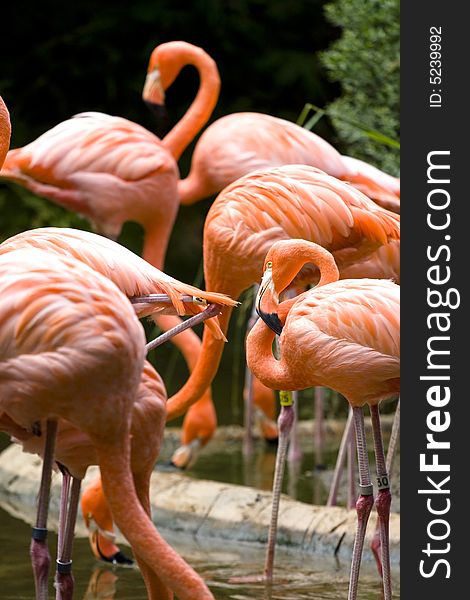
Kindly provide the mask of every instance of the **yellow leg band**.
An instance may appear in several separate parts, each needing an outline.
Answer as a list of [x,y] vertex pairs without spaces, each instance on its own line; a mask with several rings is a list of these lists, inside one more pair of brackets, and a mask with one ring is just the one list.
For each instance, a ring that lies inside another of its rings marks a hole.
[[294,403],[293,397],[291,391],[280,391],[279,393],[281,406],[292,406]]

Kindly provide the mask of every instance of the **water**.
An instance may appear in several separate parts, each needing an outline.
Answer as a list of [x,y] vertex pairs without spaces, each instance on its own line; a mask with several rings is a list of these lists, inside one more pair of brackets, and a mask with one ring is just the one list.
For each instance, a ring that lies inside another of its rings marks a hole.
[[[321,600],[344,600],[347,596],[349,564],[340,563],[334,559],[278,550],[276,554],[275,583],[270,593],[263,584],[238,584],[229,582],[230,578],[262,574],[264,559],[264,547],[251,544],[217,542],[212,539],[189,538],[185,535],[162,531],[165,537],[205,579],[217,600],[247,600],[251,599],[290,600],[316,599]],[[202,451],[196,463],[187,473],[190,477],[248,485],[267,490],[271,489],[275,455],[275,449],[260,441],[255,443],[253,456],[247,459],[243,456],[240,439],[215,440]],[[131,568],[117,568],[99,563],[91,554],[87,540],[80,538],[75,540],[74,551],[75,599],[92,600],[143,600],[147,598],[144,584],[138,570]],[[0,563],[0,598],[6,600],[32,599],[35,595],[28,550],[31,527],[0,509],[0,547],[3,551]],[[338,441],[330,438],[323,457],[327,470],[314,470],[315,459],[311,437],[303,436],[301,442],[303,453],[302,462],[286,469],[284,492],[303,502],[325,503]],[[358,600],[382,600],[380,579],[373,564],[365,563],[362,567]],[[159,467],[168,459],[178,440],[172,436],[164,447]],[[394,598],[399,598],[398,570],[394,570]],[[53,554],[57,541],[56,535],[52,531],[49,535],[49,547]],[[50,598],[56,597],[51,578]],[[394,495],[394,510],[398,508],[398,494]],[[6,441],[0,437],[0,449]],[[344,488],[339,501],[344,502]]]
[[[205,579],[217,600],[248,600],[252,599],[293,600],[313,599],[320,600],[344,600],[347,596],[349,566],[329,559],[278,551],[276,555],[276,578],[270,595],[263,584],[235,584],[228,582],[231,577],[261,574],[264,560],[263,548],[238,543],[231,545],[225,541],[219,548],[213,540],[189,540],[173,533],[163,532],[172,545],[180,552]],[[92,556],[86,539],[76,539],[74,549],[75,599],[92,600],[147,600],[145,587],[138,571],[133,568],[118,568],[100,564]],[[0,509],[0,547],[4,550],[0,563],[1,599],[6,600],[29,600],[34,597],[34,587],[28,553],[30,527]],[[380,581],[373,565],[366,564],[362,567],[359,600],[382,600]],[[56,534],[49,533],[49,547],[53,551],[57,542]],[[399,580],[394,576],[394,598],[399,598]],[[55,597],[51,578],[49,598]]]
[[[186,473],[191,477],[249,486],[268,491],[272,489],[276,451],[276,446],[268,444],[261,440],[255,441],[253,454],[247,457],[243,456],[241,439],[236,429],[233,436],[228,436],[228,439],[214,438],[208,446],[202,449],[195,463]],[[315,455],[313,444],[313,425],[304,421],[300,438],[302,454],[300,461],[287,464],[283,484],[283,492],[296,500],[311,504],[324,505],[327,500],[337,455],[339,440],[337,436],[327,436],[321,461]],[[166,440],[156,469],[166,470],[166,464],[179,443],[178,438],[174,436]],[[399,473],[396,467],[392,472],[392,509],[395,513],[400,511],[399,496]],[[338,495],[338,505],[346,506],[346,476],[344,476]],[[369,434],[368,444],[370,464],[374,468],[373,442]],[[383,431],[384,443],[388,442],[389,426]],[[399,450],[395,459],[395,465],[399,465]],[[320,462],[321,468],[315,467]],[[391,419],[387,422],[390,426]]]

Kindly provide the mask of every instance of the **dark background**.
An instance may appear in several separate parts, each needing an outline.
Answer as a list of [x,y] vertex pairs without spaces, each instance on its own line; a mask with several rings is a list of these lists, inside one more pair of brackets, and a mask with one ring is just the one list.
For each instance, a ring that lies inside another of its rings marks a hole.
[[[22,146],[58,123],[82,111],[95,110],[125,117],[155,131],[156,123],[140,98],[151,50],[162,42],[181,39],[202,47],[217,61],[222,83],[221,94],[211,121],[223,115],[238,111],[254,111],[265,112],[295,121],[307,101],[323,107],[339,93],[339,86],[329,82],[316,54],[340,34],[324,17],[324,2],[315,0],[240,0],[154,1],[117,2],[109,0],[98,2],[83,1],[72,4],[47,1],[35,6],[23,0],[9,4],[1,15],[10,26],[3,29],[1,40],[0,92],[10,110],[13,130],[11,148]],[[166,271],[184,280],[193,281],[201,260],[201,231],[210,200],[181,210],[168,253]],[[1,204],[0,239],[5,238],[21,230],[44,224],[66,225],[71,216],[43,200],[33,200],[17,186],[11,186],[15,199]],[[166,100],[170,127],[184,114],[195,95],[199,84],[196,69],[187,66],[168,91]],[[138,252],[140,243],[138,231],[125,232],[122,241]],[[322,119],[316,128],[317,133],[337,143],[327,119]],[[181,175],[187,175],[194,142],[186,150],[180,163]],[[88,227],[84,222],[74,219],[73,226]]]
[[[11,147],[21,147],[58,123],[82,111],[95,110],[126,117],[156,132],[156,122],[140,99],[150,53],[160,43],[178,38],[203,47],[217,62],[222,82],[221,93],[211,120],[236,111],[260,111],[295,121],[307,101],[324,108],[342,94],[342,111],[357,110],[348,116],[397,138],[393,123],[397,110],[392,94],[383,93],[396,85],[399,63],[396,45],[398,13],[397,0],[337,0],[329,18],[343,28],[333,26],[325,15],[325,0],[139,0],[125,2],[113,0],[66,2],[17,0],[1,7],[2,31],[0,38],[0,92],[10,110],[13,130]],[[89,223],[41,198],[36,197],[15,184],[0,183],[0,241],[18,232],[44,225],[67,226],[89,229]],[[211,198],[187,208],[182,206],[170,241],[165,271],[182,280],[202,287],[202,229]],[[234,313],[222,362],[215,384],[216,406],[228,408],[220,417],[220,422],[241,422],[240,399],[244,368],[244,324],[249,313],[244,306]],[[196,93],[199,83],[196,70],[187,66],[165,94],[170,128],[184,114]],[[186,379],[186,365],[171,345],[167,351],[158,354],[158,367],[171,395]],[[357,156],[366,141],[347,146],[335,132],[328,118],[321,118],[314,130],[342,151]],[[342,86],[331,82],[320,60],[344,31],[348,35],[342,47],[329,57]],[[140,254],[143,233],[136,224],[126,224],[119,241]],[[326,405],[330,415],[346,414],[347,404],[336,396]],[[194,141],[186,150],[179,162],[182,178],[188,173]],[[373,164],[381,167],[384,148],[375,143]],[[311,416],[311,401],[300,403],[305,415]],[[393,113],[392,122],[374,113]],[[343,139],[348,140],[348,131],[342,130]]]
[[[108,0],[70,3],[45,1],[40,4],[19,0],[3,7],[1,45],[0,91],[11,113],[12,129],[11,148],[24,145],[58,123],[82,111],[95,110],[125,117],[155,131],[155,120],[140,99],[150,53],[161,42],[180,39],[203,47],[217,62],[222,82],[220,97],[211,120],[235,111],[259,111],[295,121],[307,101],[323,107],[340,93],[340,85],[329,82],[317,54],[341,34],[324,17],[324,1],[312,0],[198,0],[194,1],[142,0],[127,2]],[[89,229],[88,223],[13,184],[0,184],[0,240],[28,228],[45,225],[72,226]],[[169,247],[165,271],[185,281],[201,285],[202,231],[205,215],[211,203],[210,199],[180,210]],[[226,350],[218,379],[225,392],[231,386],[232,409],[225,419],[240,419],[239,405],[240,385],[232,381],[243,364],[243,334],[233,328],[242,326],[247,314],[241,313],[232,320],[231,347]],[[184,114],[197,91],[199,80],[195,69],[187,66],[167,92],[166,99],[170,128]],[[170,394],[180,386],[186,376],[185,364],[173,349],[158,356],[158,367],[166,382]],[[126,224],[120,241],[138,253],[142,249],[142,232],[136,224]],[[337,145],[338,141],[328,120],[323,118],[314,130]],[[179,164],[182,177],[188,172],[194,142],[186,150]]]

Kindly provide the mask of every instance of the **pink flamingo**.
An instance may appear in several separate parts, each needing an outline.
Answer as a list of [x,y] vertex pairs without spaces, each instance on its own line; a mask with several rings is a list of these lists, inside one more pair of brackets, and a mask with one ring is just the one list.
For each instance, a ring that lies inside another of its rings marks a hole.
[[[114,239],[118,237],[125,221],[135,221],[142,226],[145,233],[143,255],[146,260],[162,270],[169,239],[179,207],[177,187],[178,169],[174,159],[156,136],[137,124],[122,118],[99,113],[83,113],[56,126],[26,146],[9,152],[1,173],[2,177],[13,181],[67,209],[85,216],[93,225],[96,231]],[[171,340],[181,350],[190,369],[196,361],[200,347],[199,337],[192,331],[186,330]],[[177,316],[155,314],[154,320],[164,332],[181,322]],[[203,402],[212,396],[209,388],[204,395]]]
[[[219,192],[232,182],[255,170],[290,164],[304,164],[316,167],[340,179],[350,182],[386,208],[399,212],[399,180],[361,161],[341,156],[330,144],[317,135],[288,121],[264,114],[247,112],[228,115],[217,120],[209,126],[198,141],[194,151],[189,175],[178,183],[181,204],[190,204]],[[150,57],[146,81],[143,90],[143,100],[152,107],[160,107],[164,104],[165,91],[173,82],[184,65],[193,64],[198,70],[200,77],[200,86],[197,96],[184,116],[163,139],[162,143],[177,160],[191,141],[207,122],[217,101],[220,89],[220,80],[215,62],[202,50],[184,42],[170,42],[156,47]]]
[[[269,247],[277,240],[301,237],[319,243],[335,254],[342,269],[358,260],[367,258],[382,245],[399,238],[399,216],[383,209],[354,188],[311,167],[300,165],[290,165],[253,173],[228,186],[218,197],[209,210],[204,229],[204,273],[206,285],[209,289],[225,293],[235,298],[258,280],[261,274],[264,257]],[[186,384],[168,402],[169,419],[182,414],[211,382],[216,373],[224,345],[205,330],[201,355]],[[307,264],[298,280],[302,282],[315,282],[318,277],[317,269]],[[231,307],[225,307],[219,319],[222,330],[226,332],[231,313]]]
[[[362,161],[341,155],[327,142],[317,135],[285,120],[259,113],[236,113],[221,118],[210,125],[197,142],[192,158],[190,173],[186,178],[177,182],[181,204],[190,204],[219,192],[232,182],[255,170],[291,164],[303,164],[317,167],[329,174],[351,183],[382,206],[395,212],[400,212],[400,199],[399,180]],[[177,160],[196,134],[207,122],[218,97],[220,86],[216,64],[199,48],[193,63],[199,71],[201,83],[197,97],[184,117],[161,141]],[[183,41],[158,46],[152,53],[148,67],[148,72],[143,91],[143,99],[149,106],[158,108],[164,105],[165,90],[172,84],[182,67],[189,62],[184,53],[178,54],[177,48],[183,47]],[[196,449],[201,446],[200,440],[208,438],[208,420],[204,419],[205,427],[198,432],[197,421],[201,422],[201,416],[205,414],[211,419],[212,436],[216,426],[215,415],[208,413],[210,399],[190,409],[185,419],[183,436],[186,442],[173,456],[173,462],[181,466],[187,465],[194,457]],[[245,425],[249,433],[251,409],[249,400],[245,408]],[[244,395],[259,404],[259,396],[254,394],[254,390],[245,390]],[[261,418],[261,426],[273,430],[269,419]],[[318,406],[321,415],[321,392],[318,392]],[[186,49],[188,56],[194,52],[192,47]]]
[[[332,255],[322,247],[303,240],[284,240],[274,244],[266,255],[263,277],[256,302],[260,319],[247,337],[247,363],[256,376],[270,388],[284,390],[296,390],[318,385],[329,387],[342,393],[351,404],[356,432],[359,468],[360,494],[357,503],[358,524],[352,559],[349,600],[356,600],[360,564],[367,522],[374,500],[366,444],[362,406],[369,404],[372,418],[379,492],[376,501],[380,531],[385,600],[391,600],[391,584],[388,527],[391,497],[382,440],[378,407],[380,401],[398,394],[400,378],[399,357],[399,286],[391,282],[365,279],[339,281],[339,272]],[[287,441],[292,423],[292,401],[286,392],[278,422],[280,437],[273,491],[273,507],[264,577],[272,581],[277,517]],[[279,294],[290,285],[303,266],[308,263],[314,263],[321,271],[317,287],[279,305]],[[280,359],[273,357],[272,344],[276,334],[279,335]]]
[[[56,255],[37,249],[25,248],[5,253],[0,258],[0,411],[20,427],[29,432],[45,434],[43,483],[41,489],[35,535],[32,545],[33,560],[47,564],[44,540],[44,530],[47,517],[48,491],[58,419],[64,419],[88,436],[95,449],[103,480],[103,487],[116,523],[128,540],[139,560],[146,566],[149,597],[171,599],[173,590],[181,599],[213,599],[212,595],[202,580],[159,535],[139,501],[131,471],[130,444],[131,413],[144,366],[145,350],[144,332],[129,301],[112,282],[75,259]],[[38,597],[42,600],[47,597],[47,576],[38,583]]]
[[[23,248],[39,248],[61,256],[70,256],[78,260],[112,280],[124,294],[131,298],[151,294],[167,294],[173,303],[173,307],[167,304],[147,304],[143,302],[134,305],[136,311],[139,316],[158,313],[197,314],[202,309],[201,302],[223,302],[236,303],[219,294],[211,294],[180,282],[160,271],[117,243],[92,233],[64,228],[42,228],[21,233],[0,244],[0,255]],[[126,562],[126,557],[119,552],[119,548],[107,541],[105,533],[92,540],[92,551],[111,561]],[[101,521],[99,515],[101,511],[106,514],[106,506],[95,505],[95,513],[103,531],[110,528],[109,520]],[[217,317],[205,321],[216,337],[225,339],[217,323]],[[191,296],[196,296],[198,300],[196,305],[183,301]],[[88,493],[93,494],[94,488]]]

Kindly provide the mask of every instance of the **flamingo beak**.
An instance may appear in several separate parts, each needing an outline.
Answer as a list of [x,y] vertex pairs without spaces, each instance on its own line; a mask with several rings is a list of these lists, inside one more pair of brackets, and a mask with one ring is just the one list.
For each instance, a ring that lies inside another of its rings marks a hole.
[[158,124],[158,129],[157,134],[162,138],[168,130],[169,121],[167,111],[165,105],[165,93],[161,83],[159,68],[155,68],[147,74],[143,89],[142,98],[156,119]]
[[263,311],[261,307],[263,297],[267,290],[270,290],[272,297],[276,304],[278,304],[278,296],[274,288],[272,278],[272,268],[266,268],[262,278],[255,302],[255,308],[258,315],[270,329],[280,336],[283,327],[278,315],[275,311]]
[[143,100],[147,103],[164,106],[165,101],[165,93],[161,83],[160,71],[157,66],[150,71],[147,74],[144,85],[142,95]]

